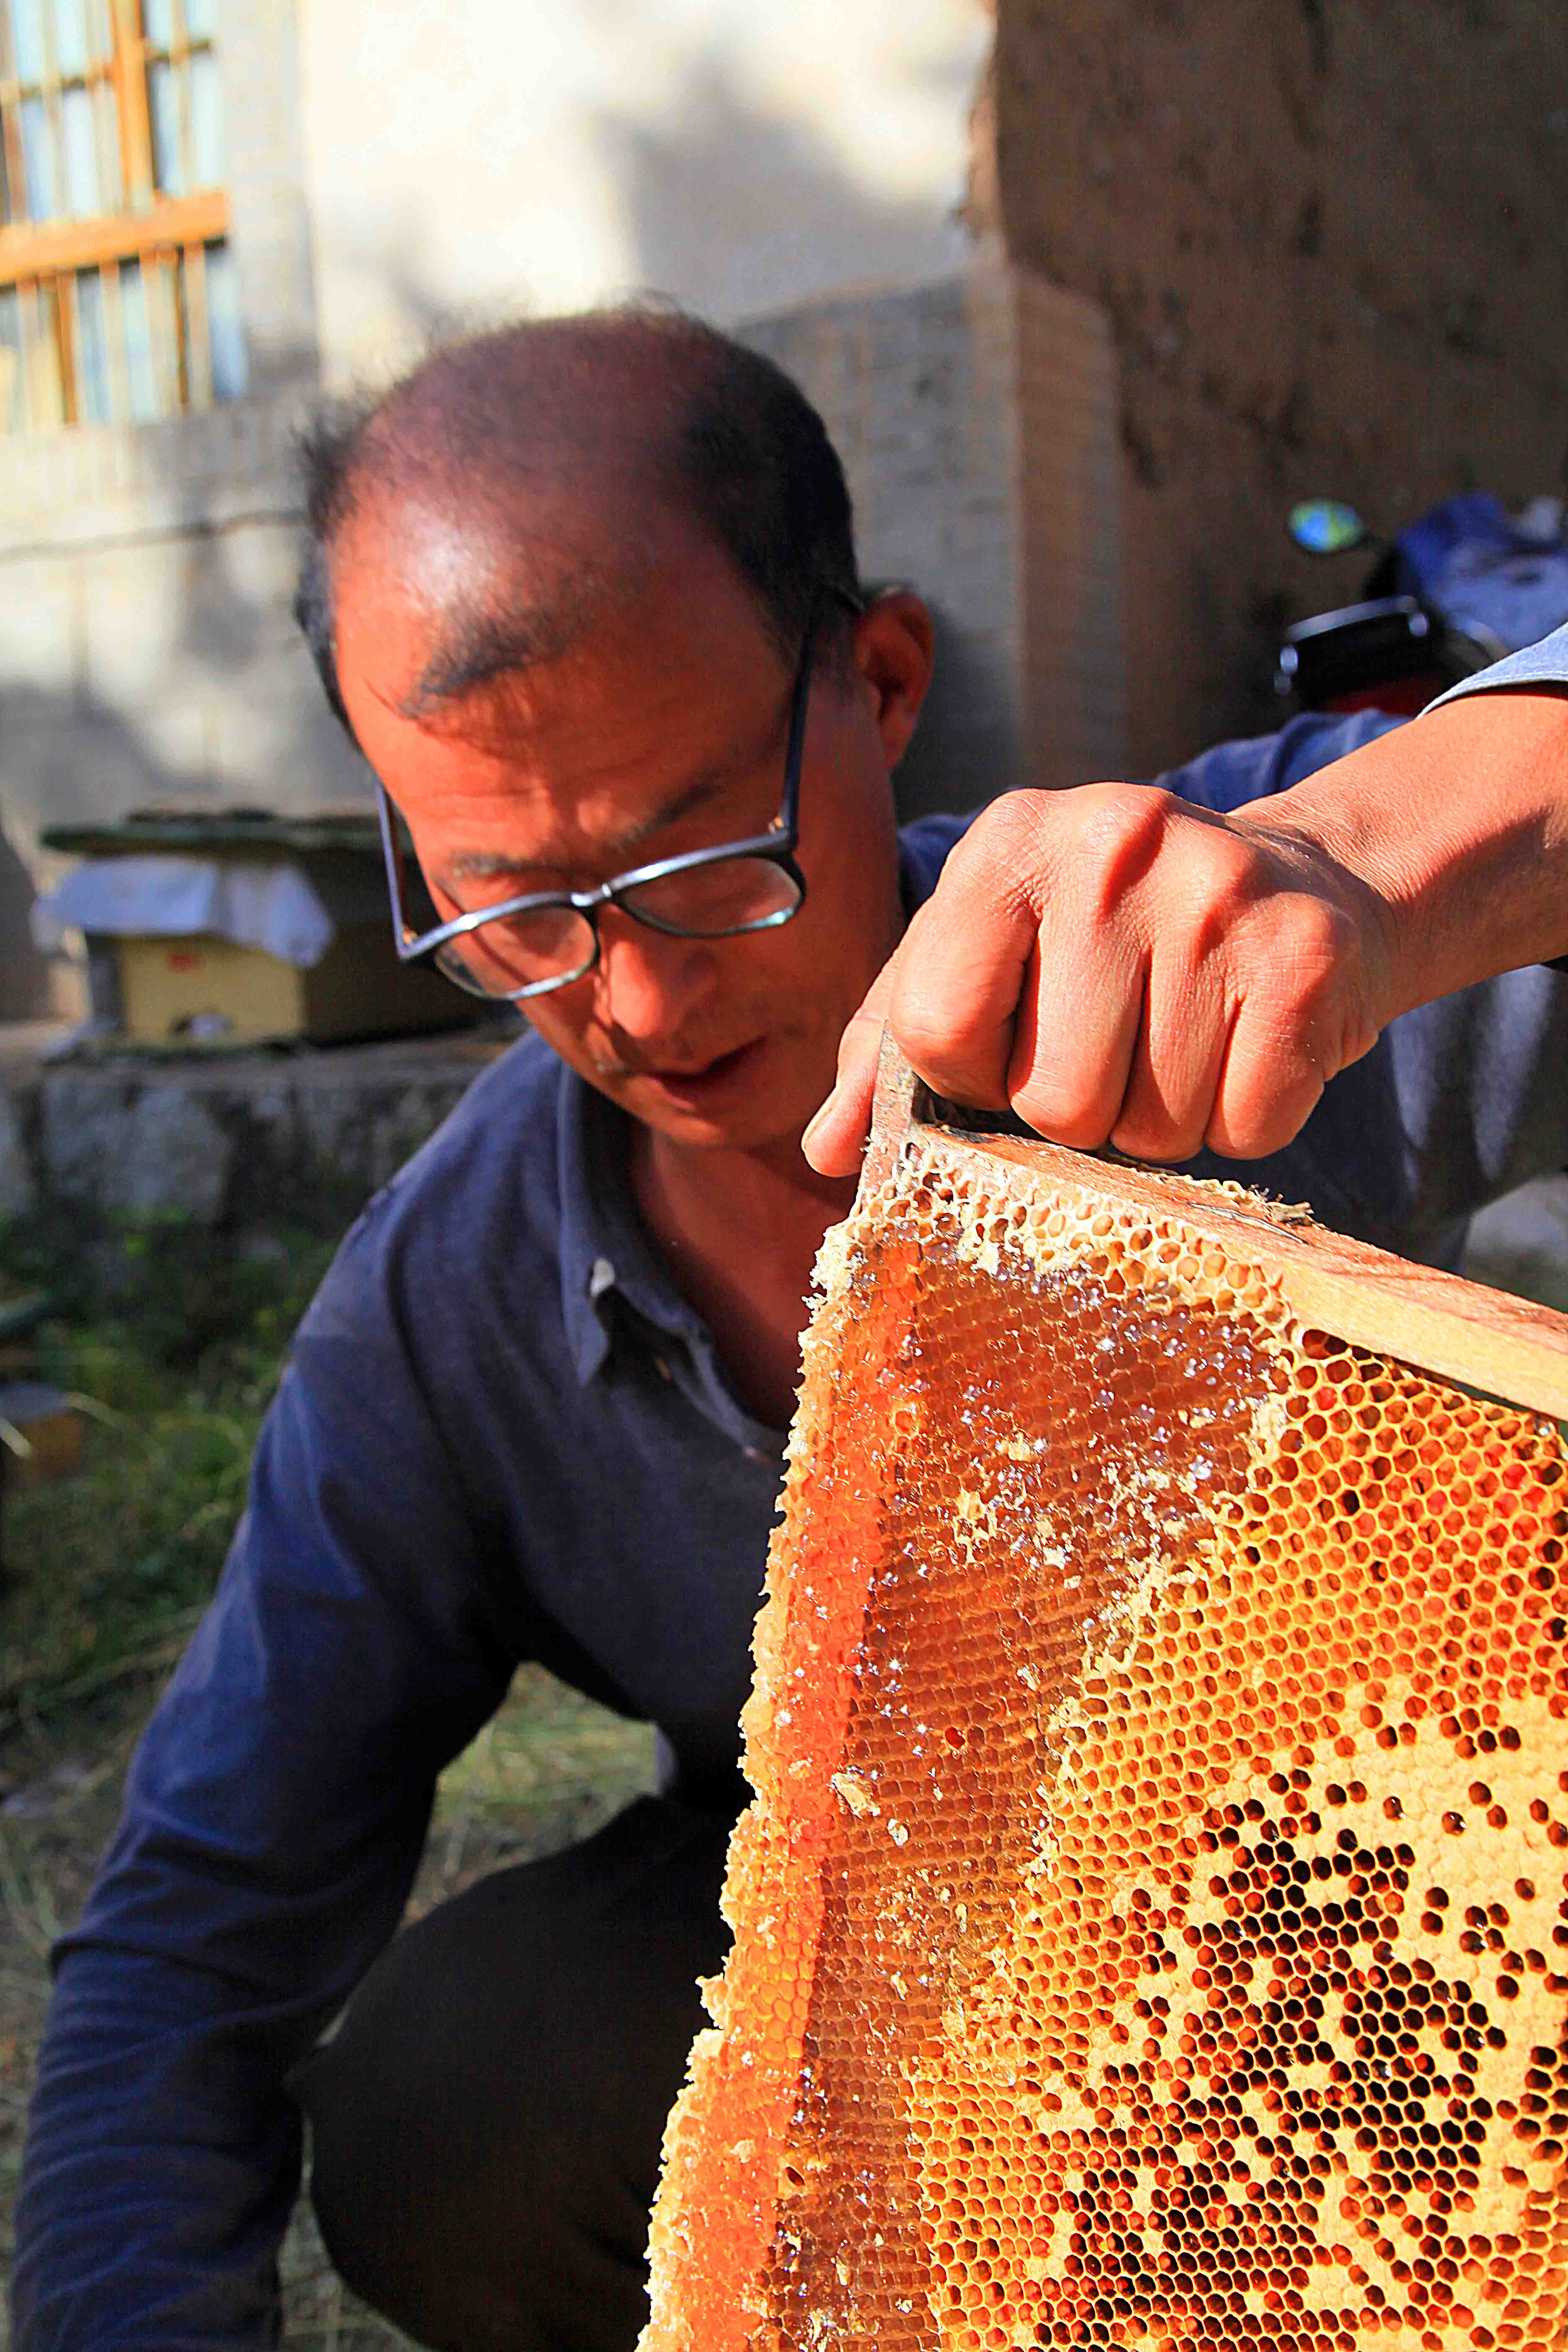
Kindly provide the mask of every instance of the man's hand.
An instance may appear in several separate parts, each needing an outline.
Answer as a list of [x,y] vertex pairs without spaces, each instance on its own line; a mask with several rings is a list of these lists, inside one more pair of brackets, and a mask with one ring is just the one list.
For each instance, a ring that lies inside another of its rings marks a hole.
[[806,1132],[806,1156],[822,1174],[853,1173],[864,1147],[881,1026],[888,1022],[914,1068],[940,1093],[981,1108],[1010,1108],[1051,1139],[1089,1150],[1108,1141],[1141,1159],[1180,1162],[1205,1145],[1226,1157],[1259,1158],[1290,1140],[1336,1072],[1367,1053],[1386,1021],[1432,995],[1568,948],[1568,700],[1521,691],[1468,698],[1379,740],[1287,792],[1220,817],[1152,788],[1110,783],[1004,796],[974,820],[843,1038],[836,1088]]
[[1311,1109],[1329,1076],[1369,1050],[1382,1023],[1388,957],[1384,912],[1376,898],[1315,845],[1257,816],[1221,818],[1152,788],[1105,783],[1067,792],[1011,793],[984,811],[952,852],[932,898],[919,912],[844,1036],[835,1092],[807,1135],[808,1156],[822,1173],[845,1174],[856,1167],[865,1133],[881,1029],[889,1022],[910,1062],[938,1092],[977,1108],[1012,1109],[1054,1140],[1089,1149],[1107,1141],[1142,1160],[1184,1160],[1205,1144],[1229,1156],[1257,1157],[1286,1143]]

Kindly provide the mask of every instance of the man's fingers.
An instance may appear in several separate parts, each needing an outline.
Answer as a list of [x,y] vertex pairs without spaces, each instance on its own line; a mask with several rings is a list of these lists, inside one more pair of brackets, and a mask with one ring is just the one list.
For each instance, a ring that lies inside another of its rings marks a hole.
[[802,1146],[809,1164],[823,1176],[842,1177],[858,1173],[869,1128],[878,1062],[887,1014],[887,1003],[893,984],[895,958],[884,968],[845,1031],[838,1050],[835,1087],[805,1130]]
[[835,1093],[808,1132],[807,1157],[822,1173],[852,1173],[868,1125],[883,1013],[910,1063],[936,1092],[984,1110],[1010,1107],[1044,1136],[1087,1150],[1109,1140],[1140,1159],[1181,1162],[1206,1144],[1226,1157],[1258,1158],[1282,1148],[1306,1120],[1328,1079],[1369,1047],[1378,1030],[1365,959],[1381,940],[1379,903],[1307,835],[1239,813],[1225,819],[1149,788],[1097,785],[1062,793],[1012,793],[983,814],[951,854],[939,884],[849,1029]]
[[1258,1159],[1284,1148],[1294,1137],[1317,1104],[1326,1081],[1342,1065],[1340,1054],[1314,1050],[1307,1034],[1284,1040],[1271,1025],[1243,1012],[1234,1026],[1216,1082],[1205,1139],[1212,1150],[1226,1158]]
[[978,877],[955,874],[949,893],[922,906],[844,1034],[834,1090],[806,1129],[803,1143],[808,1162],[823,1175],[842,1176],[857,1172],[868,1130],[882,1027],[887,1024],[914,1069],[938,1093],[984,1108],[1004,1108],[1016,1011],[1035,943],[1037,921],[1030,906],[1019,900],[999,908],[994,877],[989,869]]
[[1092,1149],[1103,1141],[1124,1099],[1144,1014],[1144,982],[1139,958],[1115,950],[1082,956],[1077,972],[1043,944],[1032,962],[1020,1002],[1005,1083],[1007,1100],[1022,1119],[1052,1140],[1081,1149]]
[[1361,978],[1361,933],[1343,911],[1296,895],[1281,911],[1272,929],[1267,966],[1260,954],[1252,959],[1251,985],[1238,992],[1237,1014],[1216,1086],[1205,1139],[1212,1149],[1228,1158],[1264,1158],[1291,1141],[1314,1108],[1328,1081],[1371,1049],[1378,1035]]
[[1016,869],[1025,862],[1018,845],[1018,818],[1012,818],[999,845],[992,845],[975,823],[975,845],[961,841],[942,869],[942,887],[919,912],[893,959],[893,989],[889,996],[889,1020],[900,1050],[934,1092],[984,1110],[1004,1110],[1008,1097],[1008,1065],[1013,1057],[1013,1022],[1029,994],[1027,977],[1039,937],[1039,905],[1016,880]]
[[1117,1149],[1137,1159],[1177,1164],[1192,1157],[1205,1142],[1228,1044],[1231,1014],[1213,969],[1175,968],[1156,951],[1145,996],[1145,1020],[1131,1062],[1125,1094],[1106,1133]]

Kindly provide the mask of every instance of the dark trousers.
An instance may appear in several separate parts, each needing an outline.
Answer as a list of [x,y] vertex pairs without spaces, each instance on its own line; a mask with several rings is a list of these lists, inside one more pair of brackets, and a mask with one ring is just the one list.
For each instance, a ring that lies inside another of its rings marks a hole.
[[289,2085],[312,2124],[312,2198],[324,2241],[342,2277],[365,2300],[436,2352],[630,2352],[647,2315],[644,2255],[663,2126],[702,2015],[694,1980],[720,1967],[728,1937],[717,1907],[730,1822],[670,1800],[646,1798],[576,1849],[489,1876],[396,1937],[360,1986],[337,2035],[296,2068]]

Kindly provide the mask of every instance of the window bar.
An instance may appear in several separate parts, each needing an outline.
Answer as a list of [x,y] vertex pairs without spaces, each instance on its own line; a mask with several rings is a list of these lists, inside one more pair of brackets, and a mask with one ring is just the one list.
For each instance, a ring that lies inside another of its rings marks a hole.
[[58,427],[63,420],[64,400],[60,372],[58,291],[52,280],[33,279],[25,287],[24,341],[26,348],[29,422],[36,429]]
[[89,89],[100,190],[104,212],[121,213],[125,209],[125,177],[121,148],[113,58],[99,55],[89,64],[88,86]]
[[183,189],[189,193],[197,186],[192,102],[190,55],[184,0],[172,0],[171,73],[175,87]]
[[[21,138],[18,92],[13,80],[0,100],[0,138],[4,143],[4,163],[9,219],[19,224],[27,219],[25,168]],[[0,23],[4,22],[4,11],[0,9]]]
[[185,246],[183,257],[184,354],[190,407],[204,410],[213,406],[212,356],[206,291],[205,247],[199,243]]
[[34,352],[36,341],[35,290],[30,283],[19,280],[16,286],[20,375],[20,403],[23,429],[35,429],[43,421],[38,415]]
[[115,424],[128,423],[132,417],[132,396],[120,263],[110,259],[101,268],[104,293],[105,330],[109,358],[110,413]]
[[184,412],[192,405],[190,359],[186,330],[185,291],[182,257],[178,252],[170,252],[167,260],[170,315],[177,374],[176,409]]
[[69,209],[68,163],[63,114],[62,84],[58,58],[57,28],[52,0],[40,0],[38,15],[43,45],[43,70],[38,89],[44,112],[51,182],[52,209],[55,214],[64,215]]
[[44,288],[37,279],[26,288],[24,309],[24,339],[28,383],[29,421],[36,426],[51,427],[59,422],[52,371],[56,362],[53,326]]
[[[22,404],[25,389],[21,378],[20,350],[13,347],[9,337],[0,331],[0,433],[19,429],[23,422]],[[6,308],[12,308],[16,319],[17,341],[19,346],[20,320],[15,310],[16,296],[14,288],[0,291],[0,319],[4,318]]]
[[165,250],[145,255],[142,269],[148,299],[149,326],[158,413],[163,415],[176,415],[184,404],[184,373],[179,330],[179,310],[174,257]]
[[151,210],[153,193],[151,131],[146,84],[147,46],[142,35],[140,0],[111,0],[114,50],[112,74],[121,137],[126,205],[134,214]]
[[78,360],[81,341],[78,311],[78,279],[75,272],[67,272],[53,280],[53,289],[59,377],[64,424],[74,425],[82,421],[83,407],[78,378]]
[[7,221],[21,221],[26,217],[26,189],[19,116],[19,88],[14,54],[9,8],[0,4],[0,127],[5,188],[5,211]]

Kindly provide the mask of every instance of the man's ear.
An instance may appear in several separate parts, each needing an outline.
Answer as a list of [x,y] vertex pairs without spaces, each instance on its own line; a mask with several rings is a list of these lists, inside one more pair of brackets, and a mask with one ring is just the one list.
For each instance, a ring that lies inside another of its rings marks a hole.
[[931,614],[923,600],[908,589],[893,586],[879,591],[855,625],[853,642],[855,667],[868,693],[889,773],[908,749],[931,677],[934,660],[934,632]]

